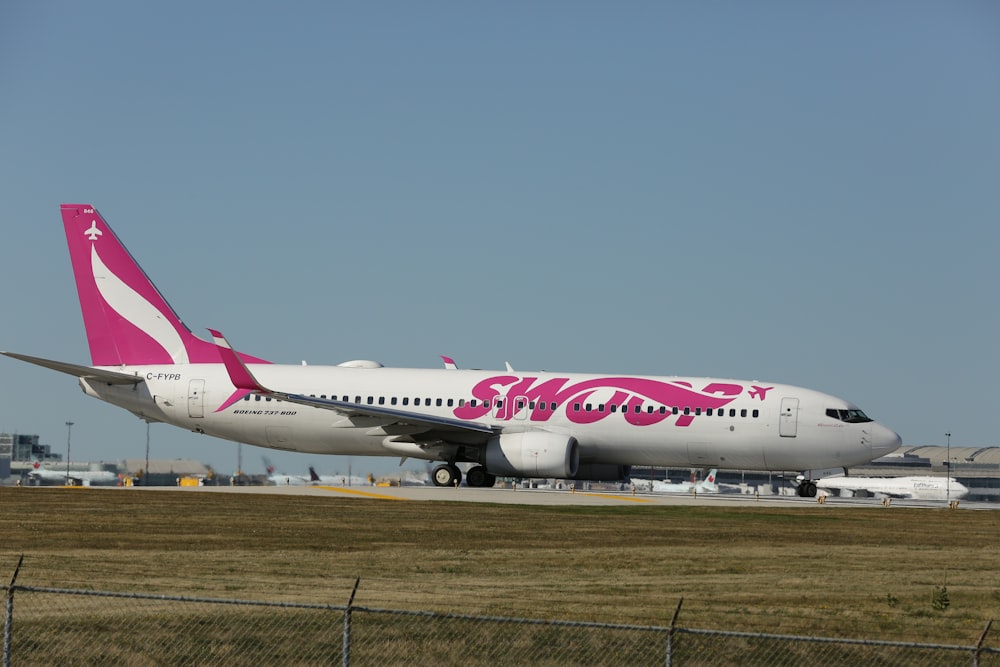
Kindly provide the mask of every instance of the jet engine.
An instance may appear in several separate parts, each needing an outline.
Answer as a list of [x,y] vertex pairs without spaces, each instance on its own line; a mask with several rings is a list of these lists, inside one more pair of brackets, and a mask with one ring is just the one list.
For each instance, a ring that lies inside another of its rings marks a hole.
[[483,462],[491,474],[499,476],[571,478],[578,473],[579,461],[579,447],[575,438],[544,432],[533,431],[529,432],[503,434],[490,438],[487,443]]

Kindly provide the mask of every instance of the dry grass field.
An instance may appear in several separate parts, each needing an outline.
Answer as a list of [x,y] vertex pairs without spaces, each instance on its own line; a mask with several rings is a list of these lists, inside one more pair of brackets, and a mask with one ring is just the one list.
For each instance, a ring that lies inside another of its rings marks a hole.
[[[0,490],[0,580],[7,584],[20,554],[26,555],[17,583],[25,585],[264,600],[345,604],[356,577],[362,578],[355,604],[368,607],[667,625],[681,596],[685,597],[679,623],[687,627],[967,644],[975,643],[989,618],[1000,618],[1000,512],[934,509],[710,507],[551,507],[379,500],[357,498],[99,489],[4,488]],[[951,607],[941,612],[931,605],[935,588],[946,585]]]

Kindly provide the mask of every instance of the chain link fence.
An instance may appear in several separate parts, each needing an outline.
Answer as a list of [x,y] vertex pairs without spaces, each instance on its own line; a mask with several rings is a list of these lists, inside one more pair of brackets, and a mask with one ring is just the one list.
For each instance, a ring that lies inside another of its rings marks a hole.
[[976,646],[943,645],[779,635],[684,628],[676,625],[677,613],[671,626],[643,626],[466,615],[370,608],[353,605],[353,595],[346,605],[305,604],[153,595],[20,586],[12,584],[5,589],[3,665],[198,665],[202,664],[391,665],[433,664],[450,665],[530,664],[535,665],[709,665],[730,664],[775,666],[808,664],[839,665],[925,665],[1000,666],[1000,649],[986,646],[989,623]]

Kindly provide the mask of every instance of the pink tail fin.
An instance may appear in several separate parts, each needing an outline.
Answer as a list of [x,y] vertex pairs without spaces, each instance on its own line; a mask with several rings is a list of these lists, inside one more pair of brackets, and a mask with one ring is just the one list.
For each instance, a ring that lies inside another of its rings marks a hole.
[[197,337],[187,328],[118,238],[93,206],[81,204],[63,204],[61,210],[93,364],[97,366],[203,363],[217,363],[221,360],[216,346]]

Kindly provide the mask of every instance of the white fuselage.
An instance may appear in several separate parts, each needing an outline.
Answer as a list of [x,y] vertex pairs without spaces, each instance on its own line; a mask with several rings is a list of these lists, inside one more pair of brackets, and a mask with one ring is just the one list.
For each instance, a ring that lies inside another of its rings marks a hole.
[[116,473],[109,471],[87,471],[71,470],[68,475],[65,470],[61,471],[56,469],[37,468],[28,472],[29,479],[62,484],[67,484],[71,482],[88,486],[93,483],[100,484],[109,484],[117,482],[118,478]]
[[[899,436],[876,422],[850,423],[828,416],[830,408],[843,411],[854,407],[841,399],[801,387],[768,383],[698,378],[619,376],[439,369],[371,368],[254,364],[250,366],[261,384],[303,394],[488,425],[506,432],[541,431],[571,436],[579,442],[580,462],[605,464],[716,467],[733,469],[796,470],[850,466],[870,461],[899,447]],[[108,384],[92,379],[80,379],[85,392],[147,418],[234,441],[299,452],[442,459],[442,449],[392,440],[400,431],[393,419],[372,416],[348,417],[336,411],[286,402],[235,389],[223,364],[206,363],[106,368],[137,375],[145,381],[136,385]]]
[[828,492],[836,491],[842,496],[867,495],[928,500],[960,499],[968,495],[969,489],[953,478],[926,476],[908,476],[895,478],[861,477],[835,477],[816,480],[817,488]]

